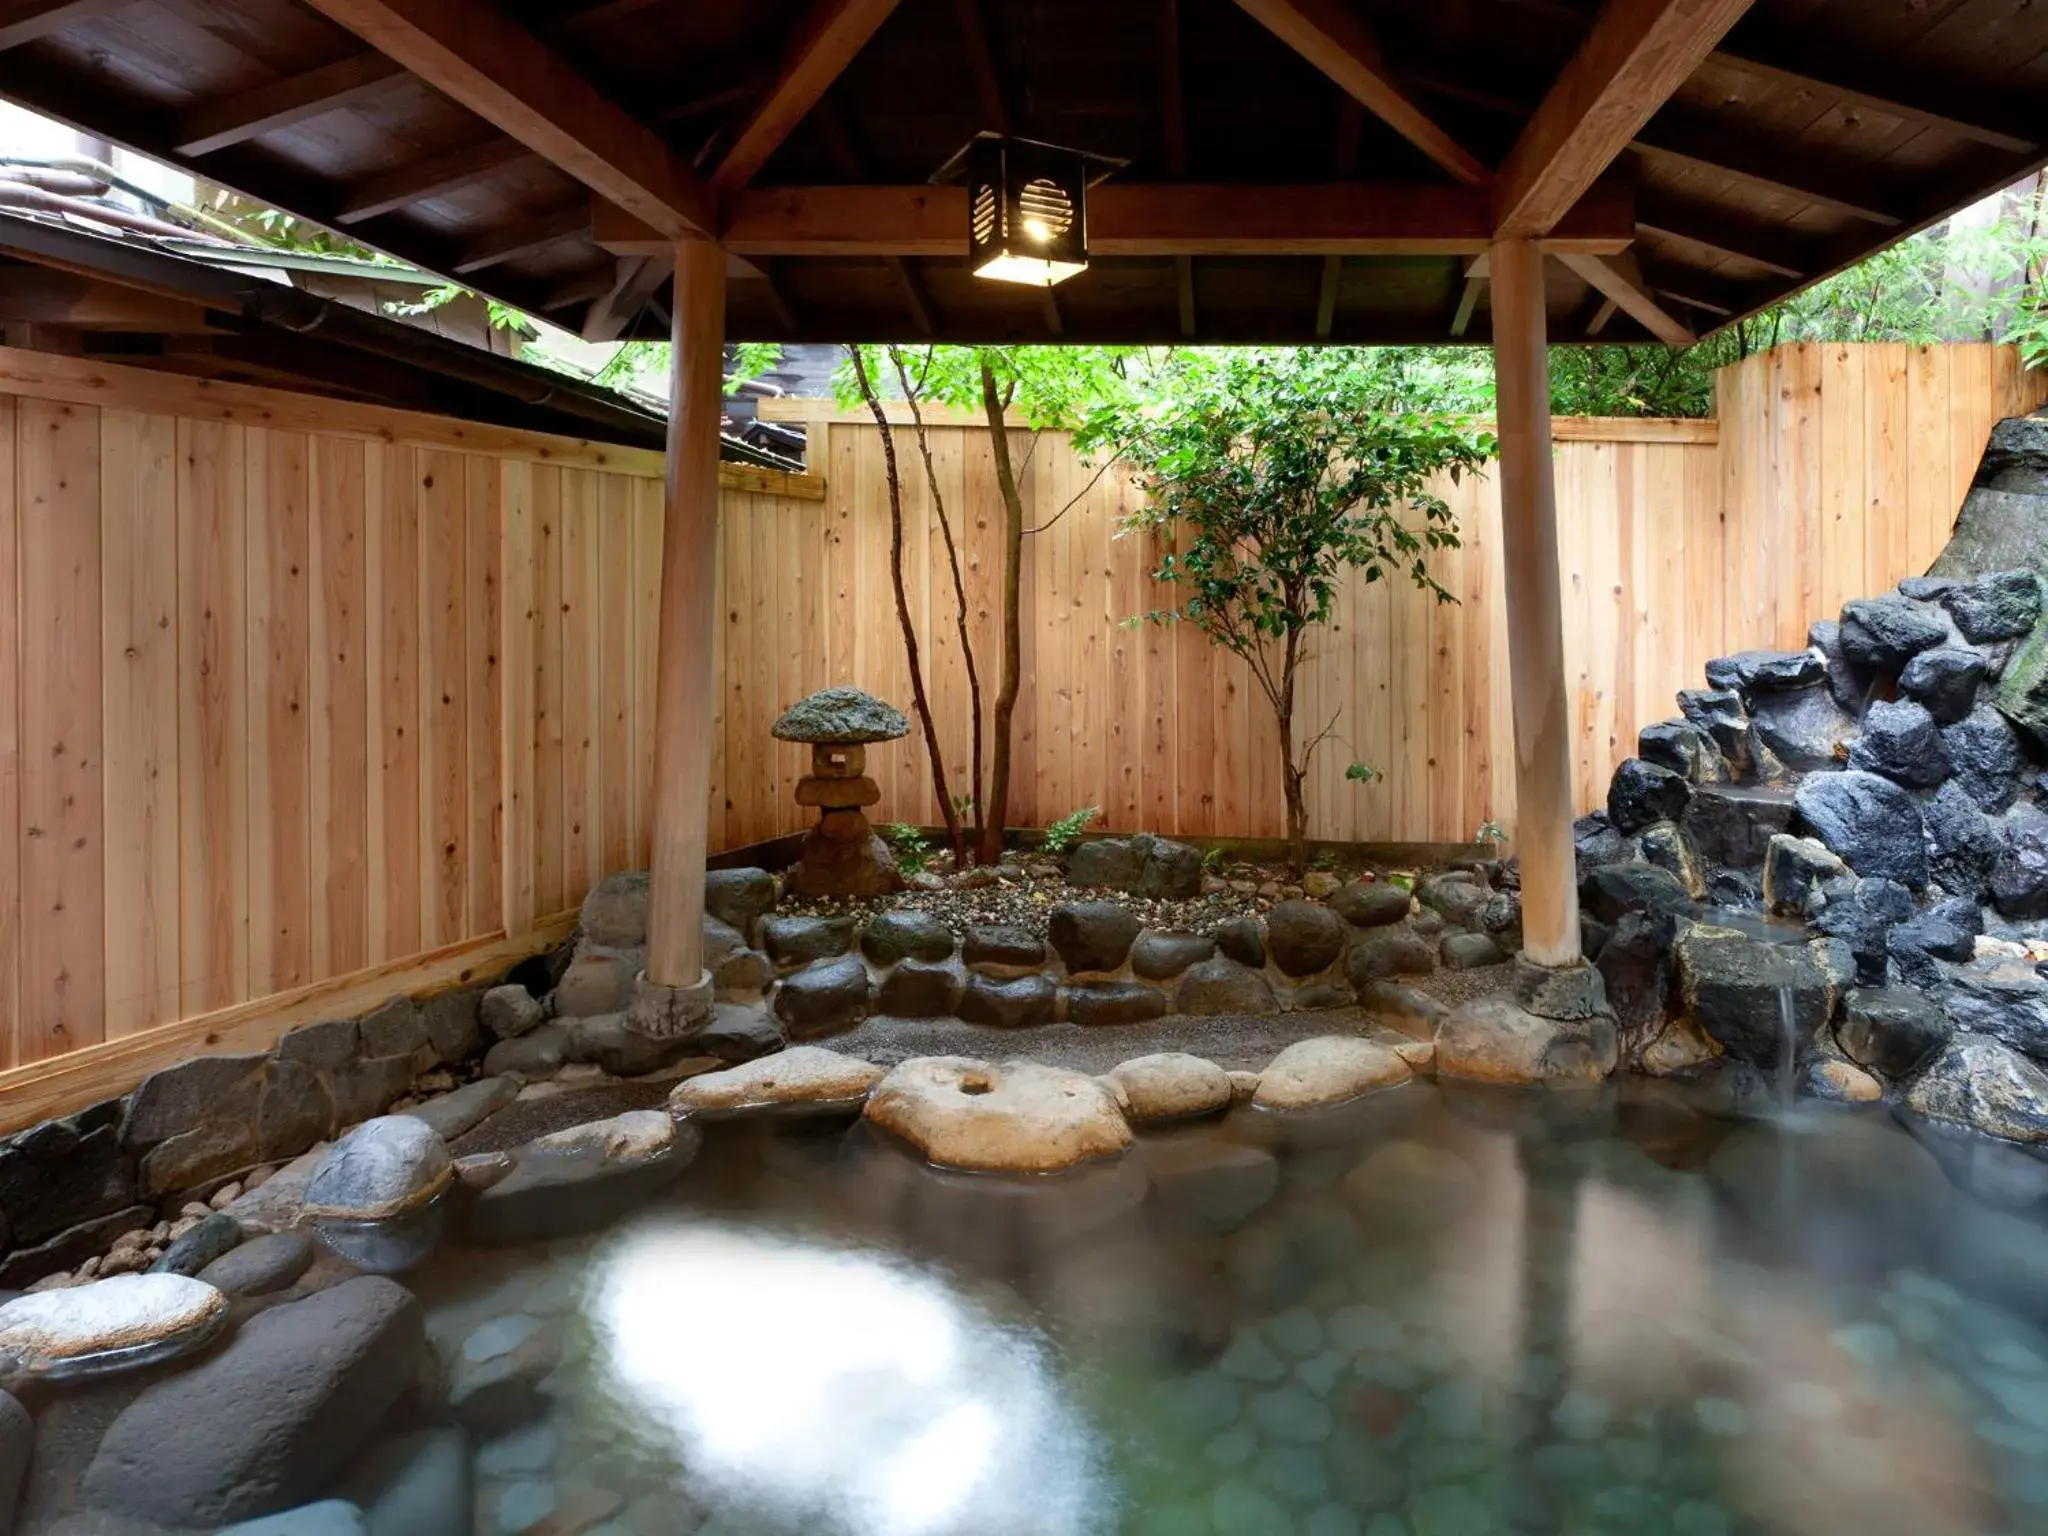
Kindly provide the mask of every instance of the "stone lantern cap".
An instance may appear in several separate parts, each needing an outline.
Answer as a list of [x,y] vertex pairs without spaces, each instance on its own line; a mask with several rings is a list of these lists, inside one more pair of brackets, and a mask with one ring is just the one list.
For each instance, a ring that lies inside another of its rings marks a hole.
[[902,712],[858,688],[832,687],[818,691],[792,705],[771,727],[772,736],[781,740],[818,745],[853,745],[897,739],[908,734],[908,723]]

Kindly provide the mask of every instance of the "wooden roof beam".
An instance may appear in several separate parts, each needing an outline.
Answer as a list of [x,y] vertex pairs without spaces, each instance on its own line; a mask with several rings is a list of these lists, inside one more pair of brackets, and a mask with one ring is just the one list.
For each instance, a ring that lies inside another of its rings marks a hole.
[[[1185,256],[1478,255],[1490,244],[1492,207],[1483,189],[1352,183],[1255,187],[1190,183],[1110,183],[1090,192],[1089,249],[1098,256],[1177,257]],[[917,185],[797,187],[748,190],[730,198],[720,241],[737,254],[803,257],[961,257],[965,252],[967,213],[964,188]],[[1627,248],[1634,236],[1633,198],[1626,189],[1607,183],[1588,195],[1548,237],[1545,247],[1611,255]],[[662,236],[601,205],[594,210],[596,241],[617,254],[646,254]]]
[[885,260],[903,294],[905,306],[919,334],[930,336],[936,333],[935,310],[921,274],[909,259],[901,256],[888,256]]
[[116,9],[131,0],[6,0],[0,6],[0,50],[16,48],[54,34],[72,25]]
[[1177,315],[1179,335],[1184,340],[1192,341],[1196,336],[1198,325],[1198,314],[1192,257],[1183,255],[1174,258]]
[[1480,188],[1491,184],[1493,173],[1430,118],[1390,79],[1372,36],[1344,0],[1236,0],[1240,7],[1463,185]]
[[1557,252],[1558,259],[1661,341],[1674,346],[1691,345],[1697,338],[1692,330],[1657,304],[1633,257],[1627,253],[1611,256],[1594,256],[1571,252]]
[[515,165],[538,162],[540,157],[516,139],[505,138],[431,157],[355,183],[347,191],[334,219],[340,224],[351,225],[479,183]]
[[1599,178],[1743,14],[1752,0],[1608,0],[1580,47],[1543,100],[1503,164],[1495,194],[1496,225],[1503,237],[1539,237],[1555,226]]
[[309,0],[313,7],[590,188],[672,238],[707,233],[716,226],[713,200],[701,180],[659,137],[599,91],[533,35],[511,21],[489,0]]
[[387,89],[407,76],[399,63],[374,50],[366,50],[336,62],[190,109],[181,116],[173,132],[176,153],[191,157],[203,156],[332,111]]
[[815,0],[809,16],[785,57],[781,72],[765,99],[758,105],[709,180],[713,190],[723,194],[746,186],[820,99],[894,9],[899,0]]
[[616,341],[654,293],[673,274],[673,255],[620,259],[616,265],[614,279],[591,304],[584,318],[581,333],[583,340],[600,343]]
[[1646,191],[1637,196],[1637,231],[1674,240],[1720,257],[1731,258],[1790,279],[1801,280],[1814,271],[1812,256],[1803,246],[1786,241],[1775,232],[1729,216],[1724,209]]

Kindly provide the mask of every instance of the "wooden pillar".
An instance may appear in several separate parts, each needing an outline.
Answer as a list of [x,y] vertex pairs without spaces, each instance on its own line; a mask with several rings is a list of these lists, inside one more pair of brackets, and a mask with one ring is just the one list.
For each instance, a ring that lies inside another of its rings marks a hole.
[[1494,243],[1489,258],[1496,365],[1502,525],[1518,795],[1516,842],[1520,854],[1525,958],[1540,965],[1565,966],[1581,960],[1574,849],[1569,714],[1562,628],[1550,411],[1542,252],[1532,240],[1508,239]]
[[690,987],[702,980],[702,921],[715,690],[713,664],[725,263],[723,249],[705,240],[679,243],[675,258],[671,388],[658,640],[651,835],[652,855],[646,976],[659,987]]

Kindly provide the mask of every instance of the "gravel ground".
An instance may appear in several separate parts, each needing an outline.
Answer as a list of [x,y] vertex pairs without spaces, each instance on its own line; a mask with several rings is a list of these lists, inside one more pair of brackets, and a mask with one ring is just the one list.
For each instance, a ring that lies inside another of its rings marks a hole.
[[673,1083],[666,1081],[621,1081],[597,1084],[517,1101],[492,1115],[452,1144],[449,1151],[457,1157],[513,1149],[535,1138],[630,1111],[663,1107]]
[[[875,1017],[852,1031],[812,1042],[886,1067],[918,1055],[961,1055],[990,1059],[1026,1058],[1045,1064],[1098,1073],[1132,1057],[1175,1050],[1201,1056],[1229,1069],[1261,1070],[1281,1048],[1298,1040],[1326,1035],[1360,1034],[1382,1024],[1356,1007],[1262,1016],[1172,1016],[1142,1024],[1088,1027],[1065,1023],[1016,1029],[971,1024],[955,1019],[911,1020]],[[1405,978],[1450,1004],[1509,987],[1511,966],[1503,965],[1464,971],[1440,971],[1427,978]]]

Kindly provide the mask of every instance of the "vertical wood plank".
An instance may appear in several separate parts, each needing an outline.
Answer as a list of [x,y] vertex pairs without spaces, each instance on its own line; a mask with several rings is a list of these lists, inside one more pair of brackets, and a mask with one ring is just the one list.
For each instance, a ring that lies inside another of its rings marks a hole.
[[310,766],[308,690],[310,488],[307,437],[300,433],[252,431],[247,435],[246,488],[248,528],[247,660],[250,692],[249,813],[250,992],[257,997],[305,984],[311,979]]
[[19,407],[18,496],[21,630],[25,647],[20,692],[22,755],[19,812],[22,830],[19,1059],[33,1060],[64,1053],[105,1037],[105,853],[103,840],[100,420],[94,408],[25,399]]
[[560,525],[561,560],[561,692],[563,770],[565,906],[578,904],[596,877],[600,853],[599,800],[601,785],[598,761],[600,692],[597,612],[600,497],[596,471],[564,470]]
[[504,784],[502,826],[502,921],[508,933],[528,932],[541,912],[538,886],[537,693],[538,571],[534,465],[508,461],[501,470],[501,568],[503,579],[499,652],[504,691],[501,732]]
[[[101,417],[101,507],[105,841],[105,977],[107,1038],[116,1037],[179,1017],[178,726],[176,423],[172,417],[108,410]],[[9,688],[8,642],[18,612],[11,577],[12,542],[4,511],[0,513],[0,595],[9,637],[0,638],[0,756],[14,725]],[[14,844],[9,792],[0,787],[0,865]],[[0,437],[12,449],[14,400],[7,396]],[[7,983],[0,979],[0,1021],[6,1020]],[[0,908],[5,906],[10,882],[0,868]],[[10,475],[3,490],[11,510],[13,485]]]
[[[630,723],[634,684],[632,638],[632,577],[633,501],[632,484],[626,477],[610,474],[601,477],[597,557],[600,588],[597,610],[600,695],[599,788],[599,876],[633,868],[633,764]],[[799,625],[789,643],[803,644],[805,627]]]
[[372,864],[372,914],[382,920],[373,929],[373,961],[396,958],[419,952],[423,948],[420,749],[419,520],[419,454],[410,447],[379,446],[371,451],[380,466],[370,514],[378,530],[378,565],[374,570],[378,616],[378,668],[372,698],[377,734],[379,792],[372,802],[371,847],[381,862]]
[[179,668],[180,921],[182,1010],[188,1015],[223,1007],[248,995],[247,701],[243,617],[246,595],[245,430],[238,426],[182,419],[178,423]]
[[566,864],[562,624],[564,600],[561,525],[563,506],[563,471],[550,465],[532,468],[534,600],[534,698],[532,715],[535,743],[534,881],[539,916],[553,916],[567,907],[569,878]]
[[501,660],[504,591],[502,509],[508,463],[474,454],[466,460],[463,505],[465,581],[462,609],[466,679],[466,733],[468,813],[465,932],[475,937],[503,928],[504,786],[503,710],[505,681]]
[[467,936],[469,866],[468,659],[465,609],[473,599],[466,567],[467,549],[465,455],[449,451],[421,450],[416,458],[419,559],[416,593],[419,638],[420,942],[423,948],[437,947]]
[[20,988],[21,911],[21,781],[20,690],[23,662],[16,443],[19,399],[0,394],[0,1060],[9,1066],[20,1063],[23,1031]]
[[1908,433],[1907,494],[1904,523],[1905,546],[1886,585],[1924,572],[1945,541],[1952,512],[1950,461],[1954,434],[1951,426],[1950,351],[1946,346],[1928,345],[1909,348],[1906,413]]
[[312,860],[312,966],[318,977],[345,974],[369,965],[369,815],[370,752],[366,620],[366,453],[362,442],[317,435],[311,441],[311,581],[308,697]]

